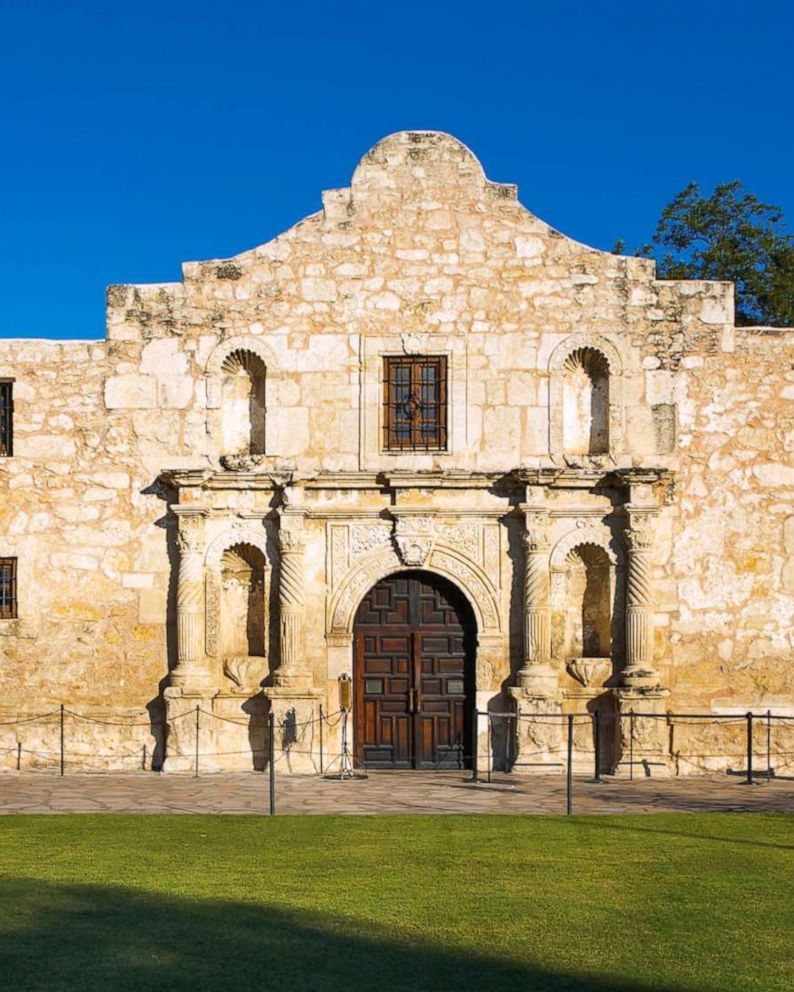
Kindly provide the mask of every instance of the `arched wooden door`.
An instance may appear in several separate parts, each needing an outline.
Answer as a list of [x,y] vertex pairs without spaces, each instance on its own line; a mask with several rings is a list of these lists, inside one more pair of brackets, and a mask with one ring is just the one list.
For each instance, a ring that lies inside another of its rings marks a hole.
[[354,629],[355,736],[354,743],[357,762],[371,768],[470,768],[474,690],[476,628],[471,608],[460,591],[449,582],[428,572],[397,573],[378,582],[365,596],[357,611]]

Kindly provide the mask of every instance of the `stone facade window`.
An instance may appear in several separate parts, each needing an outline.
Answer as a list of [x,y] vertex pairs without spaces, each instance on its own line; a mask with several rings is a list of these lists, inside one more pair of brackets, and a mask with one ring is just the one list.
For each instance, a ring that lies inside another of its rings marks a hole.
[[384,358],[384,449],[388,451],[444,451],[447,446],[447,360],[445,356],[400,356]]
[[0,456],[11,456],[13,452],[13,379],[0,379]]
[[15,619],[17,615],[17,558],[0,558],[0,619]]

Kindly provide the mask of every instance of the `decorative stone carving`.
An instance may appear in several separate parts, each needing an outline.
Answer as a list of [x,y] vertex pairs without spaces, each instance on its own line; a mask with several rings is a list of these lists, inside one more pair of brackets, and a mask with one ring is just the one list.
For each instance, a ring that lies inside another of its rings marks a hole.
[[258,691],[266,674],[267,664],[266,659],[260,656],[235,656],[224,659],[223,673],[240,691],[250,695]]
[[659,685],[659,676],[653,664],[653,602],[651,572],[651,555],[654,537],[653,515],[656,511],[629,507],[629,527],[626,532],[629,560],[626,597],[626,666],[623,679],[625,685],[635,687]]
[[304,560],[305,538],[302,530],[293,526],[290,530],[282,527],[277,534],[280,552],[279,606],[281,662],[274,676],[275,684],[282,686],[296,685],[303,679],[304,603]]
[[566,669],[571,676],[585,688],[596,687],[602,687],[609,677],[612,667],[611,657],[601,658],[579,657],[570,659],[566,663]]
[[480,525],[473,523],[458,523],[449,525],[444,525],[438,528],[440,540],[462,552],[468,557],[477,562],[481,562],[480,543]]
[[588,523],[584,526],[572,529],[559,540],[551,553],[550,564],[553,569],[566,567],[566,560],[571,551],[581,545],[591,544],[603,549],[612,565],[621,564],[610,533],[605,527],[598,527]]
[[[365,592],[383,578],[405,567],[393,546],[389,545],[382,548],[377,548],[360,559],[342,580],[331,603],[328,618],[328,635],[348,635],[352,633],[355,613]],[[436,547],[428,558],[427,567],[450,579],[458,585],[467,597],[474,610],[479,633],[498,634],[500,628],[496,594],[487,576],[475,565],[462,558],[455,552]]]
[[205,594],[203,568],[204,519],[208,511],[200,507],[178,505],[173,507],[179,523],[177,538],[180,556],[177,584],[177,665],[171,674],[172,685],[191,689],[203,687],[209,680],[203,653],[204,642],[203,619]]
[[350,559],[355,560],[377,547],[389,544],[392,529],[387,522],[370,524],[353,524],[350,528]]
[[550,632],[550,579],[547,529],[548,521],[546,511],[532,511],[526,515],[527,530],[522,535],[525,555],[523,604],[524,608],[524,662],[517,675],[517,685],[539,695],[553,695],[557,687],[557,678],[550,664],[551,647]]
[[501,587],[500,528],[498,524],[486,524],[483,528],[483,563],[486,573],[494,579],[494,584]]
[[221,588],[220,577],[217,572],[207,571],[205,578],[205,631],[206,653],[213,658],[218,655],[218,642],[220,627],[220,594]]
[[405,516],[398,516],[395,521],[394,530],[394,540],[403,564],[410,567],[418,567],[424,565],[434,545],[436,537],[435,523],[432,516],[416,516],[412,514]]
[[222,467],[230,471],[245,472],[254,472],[265,468],[270,457],[264,454],[231,454],[221,456],[220,460]]

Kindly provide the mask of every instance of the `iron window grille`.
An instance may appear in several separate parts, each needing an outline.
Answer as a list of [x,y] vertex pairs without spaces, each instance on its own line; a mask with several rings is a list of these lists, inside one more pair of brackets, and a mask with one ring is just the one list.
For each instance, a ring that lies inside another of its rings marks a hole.
[[384,450],[447,450],[447,360],[445,356],[402,356],[384,358]]
[[0,619],[13,619],[17,617],[17,558],[0,558]]
[[13,379],[0,379],[0,457],[13,455]]

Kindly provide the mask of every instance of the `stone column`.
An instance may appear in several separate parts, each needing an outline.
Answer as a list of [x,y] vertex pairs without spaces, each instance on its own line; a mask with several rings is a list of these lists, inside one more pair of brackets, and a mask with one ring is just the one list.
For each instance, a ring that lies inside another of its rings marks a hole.
[[653,518],[656,510],[629,505],[627,509],[629,516],[629,524],[626,534],[628,549],[628,565],[626,607],[626,666],[623,673],[623,684],[629,687],[650,687],[659,685],[659,674],[653,665],[653,615],[654,609],[651,572],[654,535]]
[[280,665],[273,673],[273,685],[264,689],[270,712],[275,719],[276,737],[275,742],[276,752],[267,760],[282,760],[283,770],[298,773],[317,773],[319,769],[319,750],[317,739],[319,735],[318,706],[321,692],[312,688],[312,669],[306,655],[305,634],[305,541],[304,522],[306,513],[302,488],[288,485],[283,492],[284,505],[280,513],[280,526],[278,537],[280,555],[279,588]]
[[302,530],[292,529],[281,529],[278,536],[280,553],[280,578],[279,583],[280,665],[274,675],[274,684],[285,687],[296,685],[301,681],[302,670],[305,666],[304,651],[304,562],[305,540]]
[[176,505],[173,509],[178,521],[177,543],[180,554],[177,588],[177,664],[171,674],[171,685],[188,692],[198,692],[207,687],[210,679],[204,652],[204,610],[205,596],[203,559],[204,543],[204,518],[209,511],[200,507]]
[[547,533],[547,512],[527,514],[527,529],[523,536],[525,556],[523,601],[524,611],[524,642],[523,664],[517,675],[517,686],[542,693],[544,689],[551,694],[557,687],[557,679],[550,663],[551,646],[550,629],[550,590],[549,545]]
[[561,698],[557,676],[551,664],[550,575],[548,530],[548,510],[524,505],[526,530],[523,535],[524,553],[524,627],[523,664],[516,676],[516,685],[508,690],[515,702],[517,714],[514,743],[515,771],[541,773],[562,770],[560,755],[562,736]]

